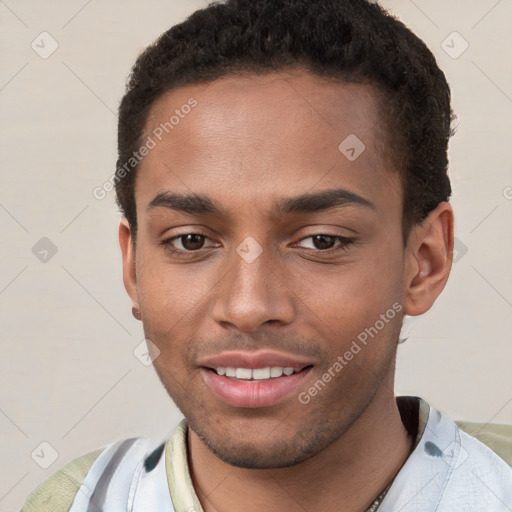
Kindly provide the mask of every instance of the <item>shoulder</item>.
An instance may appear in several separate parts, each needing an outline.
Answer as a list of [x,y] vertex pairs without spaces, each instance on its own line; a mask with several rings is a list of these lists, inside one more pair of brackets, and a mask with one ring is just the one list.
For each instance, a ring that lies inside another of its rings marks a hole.
[[489,448],[506,462],[510,466],[512,466],[512,425],[492,424],[477,423],[464,421],[456,421],[456,423],[465,433],[481,442]]
[[20,512],[68,512],[79,489],[85,477],[95,461],[104,449],[100,449],[82,456],[74,460],[56,472],[36,488],[28,497]]
[[80,457],[58,471],[31,493],[20,512],[79,512],[91,510],[91,503],[98,510],[173,510],[170,498],[165,465],[165,442],[152,438],[139,437],[120,440],[110,444],[104,448]]
[[510,510],[505,504],[512,504],[512,468],[510,464],[510,451],[512,438],[508,426],[477,424],[469,422],[454,422],[456,426],[456,432],[455,441],[445,449],[442,455],[449,468],[439,512],[454,510],[455,504],[465,503],[479,506],[478,510],[490,510],[498,512]]
[[[509,510],[504,503],[512,504],[512,468],[504,458],[511,440],[509,428],[486,425],[476,425],[469,422],[456,422],[447,415],[429,405],[420,398],[418,440],[416,446],[395,479],[381,505],[382,512],[393,512],[397,510],[420,512],[452,512],[456,510],[483,510],[497,512]],[[486,430],[485,443],[478,439]],[[486,445],[492,437],[491,446]]]

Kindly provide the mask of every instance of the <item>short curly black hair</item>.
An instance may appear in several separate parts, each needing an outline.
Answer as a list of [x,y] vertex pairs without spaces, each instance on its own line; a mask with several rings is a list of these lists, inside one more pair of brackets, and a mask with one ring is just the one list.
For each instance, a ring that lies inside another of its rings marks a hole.
[[[142,143],[142,137],[150,108],[163,93],[180,86],[207,83],[226,75],[261,74],[303,68],[317,76],[340,81],[371,84],[377,92],[381,116],[384,120],[389,151],[402,178],[403,198],[402,229],[405,243],[412,225],[419,223],[440,203],[448,200],[451,194],[447,153],[453,116],[449,86],[433,55],[423,41],[377,3],[366,0],[221,0],[195,12],[183,22],[174,26],[164,33],[139,56],[128,79],[126,92],[119,107],[118,142],[118,161],[114,178],[118,205],[130,224],[135,238],[137,223],[134,192],[137,169],[133,156]],[[126,166],[129,161],[134,162],[133,169]]]

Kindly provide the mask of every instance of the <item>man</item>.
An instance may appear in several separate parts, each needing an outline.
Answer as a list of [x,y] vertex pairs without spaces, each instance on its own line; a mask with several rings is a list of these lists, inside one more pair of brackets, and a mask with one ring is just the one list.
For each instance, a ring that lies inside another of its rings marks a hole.
[[[512,511],[512,461],[508,426],[486,426],[485,445],[419,397],[394,397],[395,359],[403,315],[417,316],[429,310],[447,283],[453,255],[453,213],[448,201],[451,190],[446,168],[451,116],[449,88],[430,51],[407,28],[374,3],[363,0],[230,0],[208,6],[164,34],[136,60],[120,110],[116,192],[123,216],[119,231],[125,287],[132,301],[134,316],[141,320],[159,379],[186,418],[165,444],[154,446],[146,439],[126,439],[74,461],[33,492],[22,511],[278,511]],[[476,435],[484,426],[462,424]]]

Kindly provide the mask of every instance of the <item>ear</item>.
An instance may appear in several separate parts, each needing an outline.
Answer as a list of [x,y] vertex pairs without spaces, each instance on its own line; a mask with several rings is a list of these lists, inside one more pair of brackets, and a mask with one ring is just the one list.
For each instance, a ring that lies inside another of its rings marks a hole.
[[412,226],[406,249],[404,303],[404,314],[414,316],[422,314],[430,309],[445,286],[451,270],[453,254],[454,234],[454,223],[453,210],[447,202],[441,202],[427,217],[421,224]]
[[120,223],[119,228],[119,241],[122,253],[123,267],[123,280],[125,288],[132,302],[132,307],[139,311],[137,291],[137,282],[135,260],[135,256],[133,248],[132,232],[129,223],[126,218],[123,218]]

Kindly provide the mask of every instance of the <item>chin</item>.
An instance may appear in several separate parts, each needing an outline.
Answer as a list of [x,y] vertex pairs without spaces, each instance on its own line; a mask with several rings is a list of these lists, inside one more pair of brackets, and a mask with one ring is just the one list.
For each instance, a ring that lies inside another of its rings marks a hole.
[[229,436],[224,433],[205,432],[203,428],[197,429],[195,424],[189,422],[190,427],[213,454],[223,461],[233,466],[248,469],[273,469],[290,467],[306,461],[320,452],[338,437],[333,431],[323,433],[329,435],[321,435],[322,430],[305,431],[305,429],[292,435],[285,439],[275,437],[275,430],[271,435],[264,437],[259,436],[252,440],[247,437],[251,434],[245,432],[238,438],[231,432]]
[[308,459],[312,454],[297,453],[297,447],[292,451],[280,443],[281,448],[279,449],[275,446],[265,448],[245,443],[235,447],[233,445],[227,446],[225,442],[220,446],[200,436],[203,441],[212,453],[225,462],[236,467],[248,469],[270,469],[283,468],[295,465]]

